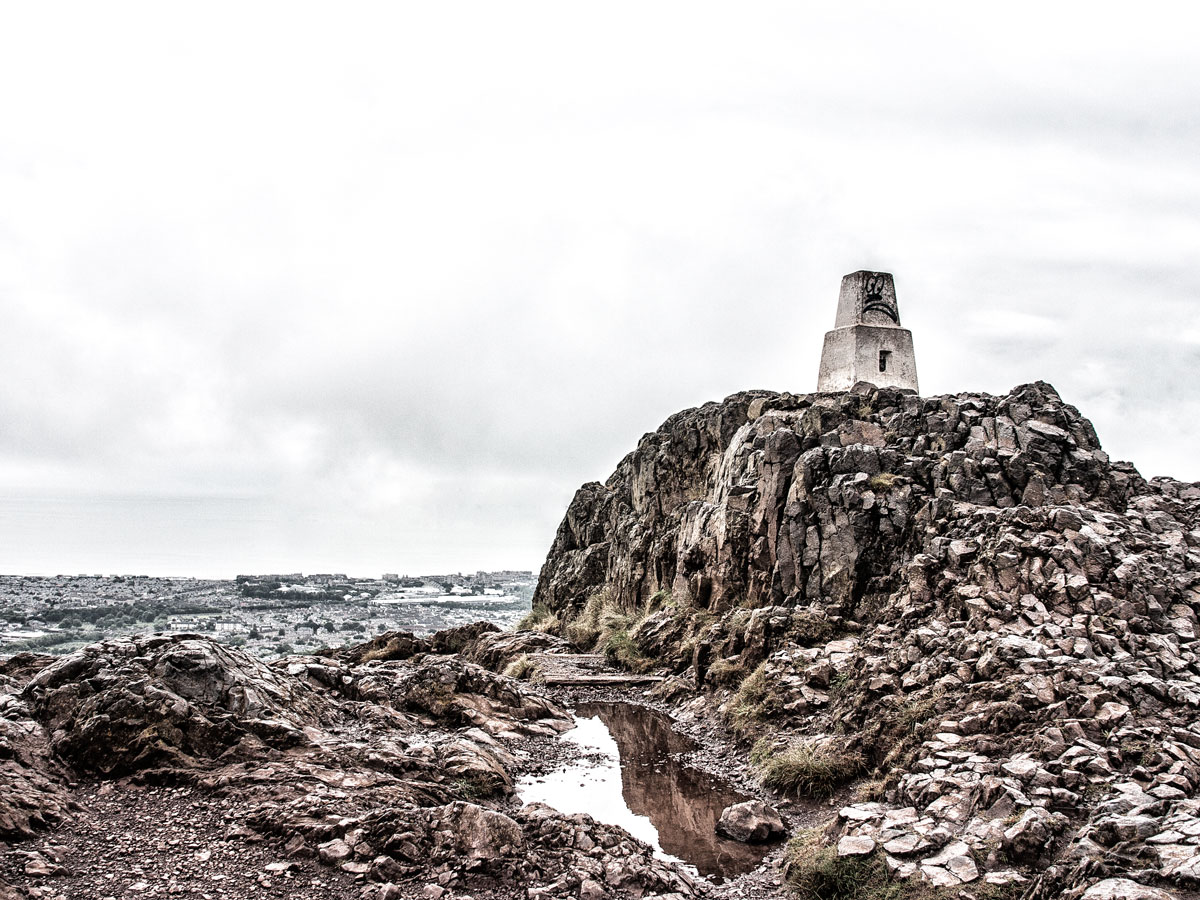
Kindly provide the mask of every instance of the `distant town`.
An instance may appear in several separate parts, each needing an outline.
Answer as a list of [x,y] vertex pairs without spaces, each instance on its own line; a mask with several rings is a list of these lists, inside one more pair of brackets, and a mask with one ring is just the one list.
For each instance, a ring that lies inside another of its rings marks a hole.
[[266,658],[359,642],[386,630],[406,630],[421,634],[485,619],[504,627],[514,624],[530,610],[535,581],[532,571],[506,571],[411,576],[387,573],[378,578],[360,578],[339,574],[300,574],[240,575],[233,581],[122,575],[0,576],[0,657],[23,651],[62,654],[89,643],[128,634],[152,632],[201,633]]

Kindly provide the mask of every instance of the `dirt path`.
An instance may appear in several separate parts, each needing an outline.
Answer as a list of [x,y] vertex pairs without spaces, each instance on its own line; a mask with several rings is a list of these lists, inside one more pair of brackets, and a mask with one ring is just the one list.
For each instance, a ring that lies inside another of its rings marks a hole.
[[239,834],[236,818],[229,813],[230,802],[191,788],[105,786],[83,786],[76,796],[84,811],[69,823],[39,839],[12,845],[0,844],[0,878],[27,891],[27,896],[58,900],[125,900],[129,898],[176,897],[200,900],[242,900],[246,898],[294,898],[298,900],[360,900],[362,885],[353,876],[310,859],[290,859],[269,842]]

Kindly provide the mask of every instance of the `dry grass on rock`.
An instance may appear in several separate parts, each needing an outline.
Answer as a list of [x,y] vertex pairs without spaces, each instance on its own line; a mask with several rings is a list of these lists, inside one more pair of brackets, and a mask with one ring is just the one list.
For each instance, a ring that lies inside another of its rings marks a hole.
[[561,628],[561,620],[558,614],[549,610],[546,606],[540,604],[533,607],[530,612],[520,620],[516,627],[517,631],[534,631],[545,633],[557,634]]
[[818,745],[805,742],[795,742],[780,750],[756,754],[763,784],[768,787],[796,797],[823,799],[831,796],[837,788],[863,773],[865,769],[865,760],[857,752],[828,745]]

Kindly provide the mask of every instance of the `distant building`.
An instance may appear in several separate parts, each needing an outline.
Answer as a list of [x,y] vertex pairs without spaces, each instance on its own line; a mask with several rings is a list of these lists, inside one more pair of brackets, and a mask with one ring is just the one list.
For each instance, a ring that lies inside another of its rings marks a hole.
[[327,585],[337,583],[343,583],[348,581],[346,574],[329,574],[323,573],[321,574],[315,574],[308,576],[306,580],[310,583]]

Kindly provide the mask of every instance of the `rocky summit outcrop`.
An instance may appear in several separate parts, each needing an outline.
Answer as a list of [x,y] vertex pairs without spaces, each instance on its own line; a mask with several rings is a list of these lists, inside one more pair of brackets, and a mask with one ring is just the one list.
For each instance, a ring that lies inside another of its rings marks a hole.
[[886,866],[893,878],[922,880],[952,891],[983,883],[1025,898],[1110,896],[1114,885],[1140,883],[1143,897],[1200,889],[1200,648],[1196,633],[1200,608],[1200,486],[1166,479],[1144,480],[1131,465],[1110,461],[1088,420],[1040,381],[998,397],[979,394],[931,397],[861,385],[847,393],[803,395],[750,391],[673,416],[623,460],[608,482],[583,485],[567,510],[541,574],[534,604],[543,627],[626,662],[647,660],[679,674],[742,735],[761,738],[754,750],[767,782],[804,793],[856,778],[868,780],[821,841],[832,852]]

